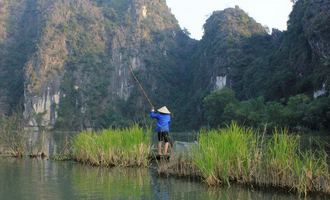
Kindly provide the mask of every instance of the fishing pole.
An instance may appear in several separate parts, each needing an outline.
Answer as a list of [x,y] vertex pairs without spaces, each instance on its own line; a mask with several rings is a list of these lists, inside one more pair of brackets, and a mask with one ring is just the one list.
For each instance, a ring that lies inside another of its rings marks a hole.
[[[151,101],[147,94],[142,85],[134,73],[134,72],[131,66],[129,64],[129,68],[132,75],[135,80],[138,84],[141,90],[149,103],[152,108],[154,108],[154,106]],[[172,150],[173,146],[173,141],[171,137],[169,137],[170,141],[169,142]]]
[[132,68],[129,64],[129,68],[132,75],[135,80],[138,84],[143,94],[146,98],[151,107],[154,108],[154,106],[151,101],[147,94],[142,85],[134,73]]

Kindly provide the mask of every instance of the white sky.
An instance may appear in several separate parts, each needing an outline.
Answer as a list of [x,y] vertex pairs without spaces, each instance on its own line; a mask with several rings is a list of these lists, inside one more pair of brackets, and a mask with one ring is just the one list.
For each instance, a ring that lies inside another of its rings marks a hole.
[[190,33],[192,38],[201,39],[203,32],[203,26],[207,18],[211,15],[213,11],[218,10],[222,10],[228,7],[233,7],[237,5],[246,12],[258,22],[269,27],[270,29],[275,28],[282,30],[286,30],[288,17],[292,9],[292,4],[290,0],[166,0],[167,4],[179,22],[181,28],[187,28]]

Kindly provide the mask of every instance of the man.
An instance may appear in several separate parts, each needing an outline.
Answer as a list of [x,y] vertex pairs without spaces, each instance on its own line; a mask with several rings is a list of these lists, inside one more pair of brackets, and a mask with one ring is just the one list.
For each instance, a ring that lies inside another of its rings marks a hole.
[[162,155],[162,142],[164,142],[165,143],[164,148],[164,155],[167,155],[168,153],[169,141],[169,128],[171,119],[170,114],[171,114],[165,105],[157,110],[159,112],[155,112],[154,108],[152,108],[150,115],[151,118],[153,118],[157,119],[157,125],[156,130],[158,133],[158,155]]

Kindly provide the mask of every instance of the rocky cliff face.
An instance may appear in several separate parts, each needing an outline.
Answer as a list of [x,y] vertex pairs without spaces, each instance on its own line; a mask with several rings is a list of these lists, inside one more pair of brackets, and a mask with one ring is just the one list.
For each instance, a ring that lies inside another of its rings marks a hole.
[[[298,9],[305,10],[302,14],[303,14],[302,27],[312,51],[316,56],[318,56],[321,61],[323,65],[329,65],[330,61],[329,59],[330,53],[330,38],[329,31],[330,11],[329,13],[330,7],[330,2],[325,0],[316,0],[312,1],[302,1],[297,4],[295,12],[298,12]],[[298,23],[298,19],[293,19],[290,25],[293,26],[293,24]],[[297,13],[292,13],[292,17]]]
[[212,91],[220,89],[226,86],[234,90],[237,98],[241,101],[261,96],[268,100],[288,99],[292,95],[305,94],[315,98],[329,93],[329,41],[330,26],[329,19],[329,1],[323,0],[299,0],[295,4],[288,23],[288,30],[283,32],[274,29],[271,35],[267,33],[265,29],[251,18],[242,10],[237,7],[214,12],[204,26],[205,34],[199,44],[199,48],[194,54],[192,61],[191,80],[193,84],[192,89],[187,96],[194,96],[184,115],[195,116],[189,121],[196,128],[203,124],[203,98]]
[[174,124],[182,128],[197,127],[203,123],[202,99],[212,91],[226,87],[233,89],[240,100],[263,96],[267,100],[274,100],[301,93],[316,97],[325,94],[329,91],[330,27],[329,0],[300,0],[296,2],[288,24],[288,30],[284,32],[273,30],[271,35],[259,24],[238,7],[214,12],[204,25],[205,33],[201,41],[192,40],[181,30],[166,4],[165,0],[47,0],[43,1],[27,0],[0,0],[0,95],[0,115],[9,114],[16,110],[24,110],[24,117],[28,126],[46,126],[70,129],[80,129],[90,127],[106,127],[114,125],[123,125],[128,121],[145,121],[145,114],[150,107],[133,78],[130,69],[134,71],[156,106],[168,105],[175,114]]
[[[193,96],[192,105],[195,109],[187,108],[184,115],[191,115],[193,119],[191,119],[193,126],[197,127],[203,122],[203,114],[202,101],[204,97],[212,91],[221,89],[227,87],[234,89],[241,98],[247,98],[243,91],[246,84],[252,81],[247,78],[247,74],[249,71],[249,65],[255,62],[257,57],[261,57],[265,55],[274,48],[271,37],[266,31],[264,27],[259,24],[253,19],[246,14],[243,10],[236,6],[235,8],[229,8],[222,11],[217,11],[213,13],[204,26],[205,33],[202,39],[199,43],[198,49],[192,57],[191,80],[192,86],[188,96]],[[188,111],[193,109],[193,112]]]
[[[297,2],[291,15],[288,24],[287,38],[283,45],[291,44],[292,48],[288,55],[293,57],[291,65],[295,73],[297,86],[298,89],[294,92],[300,93],[305,92],[311,93],[311,92],[320,90],[329,91],[330,85],[329,81],[330,77],[330,20],[330,2],[326,0],[302,0]],[[298,52],[302,53],[300,57],[293,53],[294,50],[298,50],[300,48]],[[294,37],[298,38],[295,41]]]
[[200,64],[195,64],[196,78],[200,75],[201,79],[197,79],[197,86],[202,82],[203,88],[208,88],[207,91],[221,88],[225,86],[232,88],[239,99],[247,99],[259,96],[263,96],[270,100],[282,98],[301,93],[306,93],[311,95],[313,92],[326,91],[329,86],[329,34],[330,27],[329,22],[329,1],[317,0],[300,0],[295,4],[288,23],[288,30],[284,32],[273,30],[271,35],[267,34],[265,30],[261,25],[257,23],[239,8],[229,9],[219,12],[214,12],[212,16],[208,19],[205,25],[205,34],[200,43],[200,47],[196,57]]
[[[146,105],[146,101],[139,91],[139,88],[133,80],[130,68],[134,70],[157,104],[165,103],[163,98],[167,94],[155,95],[161,91],[169,93],[172,86],[162,77],[180,73],[185,66],[185,61],[177,56],[184,56],[187,50],[180,51],[187,45],[194,42],[183,34],[176,21],[163,0],[148,1],[140,0],[111,1],[101,0],[40,1],[22,0],[14,3],[10,1],[4,1],[0,9],[0,42],[10,45],[21,54],[26,54],[20,58],[14,69],[9,69],[4,58],[0,67],[6,72],[3,78],[8,78],[8,83],[13,80],[12,76],[17,76],[19,90],[14,97],[11,83],[0,88],[9,94],[1,98],[1,109],[3,113],[8,112],[6,109],[22,101],[24,102],[24,116],[29,126],[48,126],[53,127],[56,123],[59,127],[76,128],[108,126],[111,122],[127,116],[134,119],[144,115],[134,112],[139,109],[149,110],[150,106]],[[29,49],[16,49],[21,46],[16,42],[29,40],[32,44],[24,44]],[[16,100],[10,106],[6,106],[11,103],[5,97]],[[5,27],[14,27],[11,34]],[[12,35],[17,38],[6,38],[6,35]],[[7,54],[8,47],[1,49]],[[8,18],[19,19],[12,22]],[[21,74],[14,74],[18,70]]]
[[36,2],[29,0],[24,1],[22,0],[13,1],[1,0],[0,5],[0,78],[1,81],[0,86],[1,97],[0,98],[0,114],[6,114],[17,108],[21,101],[24,89],[23,86],[24,79],[23,78],[24,71],[23,67],[34,51],[36,46],[35,40],[38,36],[40,29],[39,25],[40,15],[35,8],[38,4]]
[[328,60],[329,54],[329,33],[330,29],[329,22],[329,1],[317,0],[299,0],[294,6],[288,22],[288,30],[282,33],[276,48],[270,53],[267,59],[265,59],[269,75],[264,78],[264,82],[266,87],[261,94],[269,99],[277,99],[303,93],[313,96],[313,92],[324,91],[329,91],[329,64]]
[[[198,74],[203,74],[204,78],[200,81],[204,82],[203,87],[211,90],[220,89],[225,86],[228,86],[239,90],[242,86],[243,74],[249,64],[254,61],[254,57],[262,55],[263,51],[267,51],[267,48],[271,47],[271,43],[268,39],[268,35],[264,28],[253,19],[248,16],[245,12],[238,7],[225,9],[224,11],[218,11],[213,13],[204,26],[205,34],[200,42],[200,48],[196,58],[202,61],[201,64],[196,66],[196,70]],[[257,49],[254,42],[261,43]]]

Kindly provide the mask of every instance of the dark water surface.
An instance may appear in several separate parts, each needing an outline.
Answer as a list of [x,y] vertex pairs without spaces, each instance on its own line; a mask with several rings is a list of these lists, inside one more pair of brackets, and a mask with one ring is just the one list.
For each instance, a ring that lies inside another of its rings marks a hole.
[[[92,200],[105,199],[165,199],[190,199],[194,200],[209,199],[246,199],[250,200],[259,199],[265,200],[290,199],[297,199],[296,195],[281,193],[260,191],[236,186],[228,187],[219,187],[209,188],[199,182],[185,179],[167,178],[158,176],[154,169],[145,169],[127,168],[129,169],[115,168],[110,169],[91,167],[72,162],[60,162],[45,160],[4,158],[0,158],[0,199],[11,200],[53,200],[61,199],[65,200],[80,199],[88,199]],[[310,199],[327,199],[320,197],[307,198]]]

